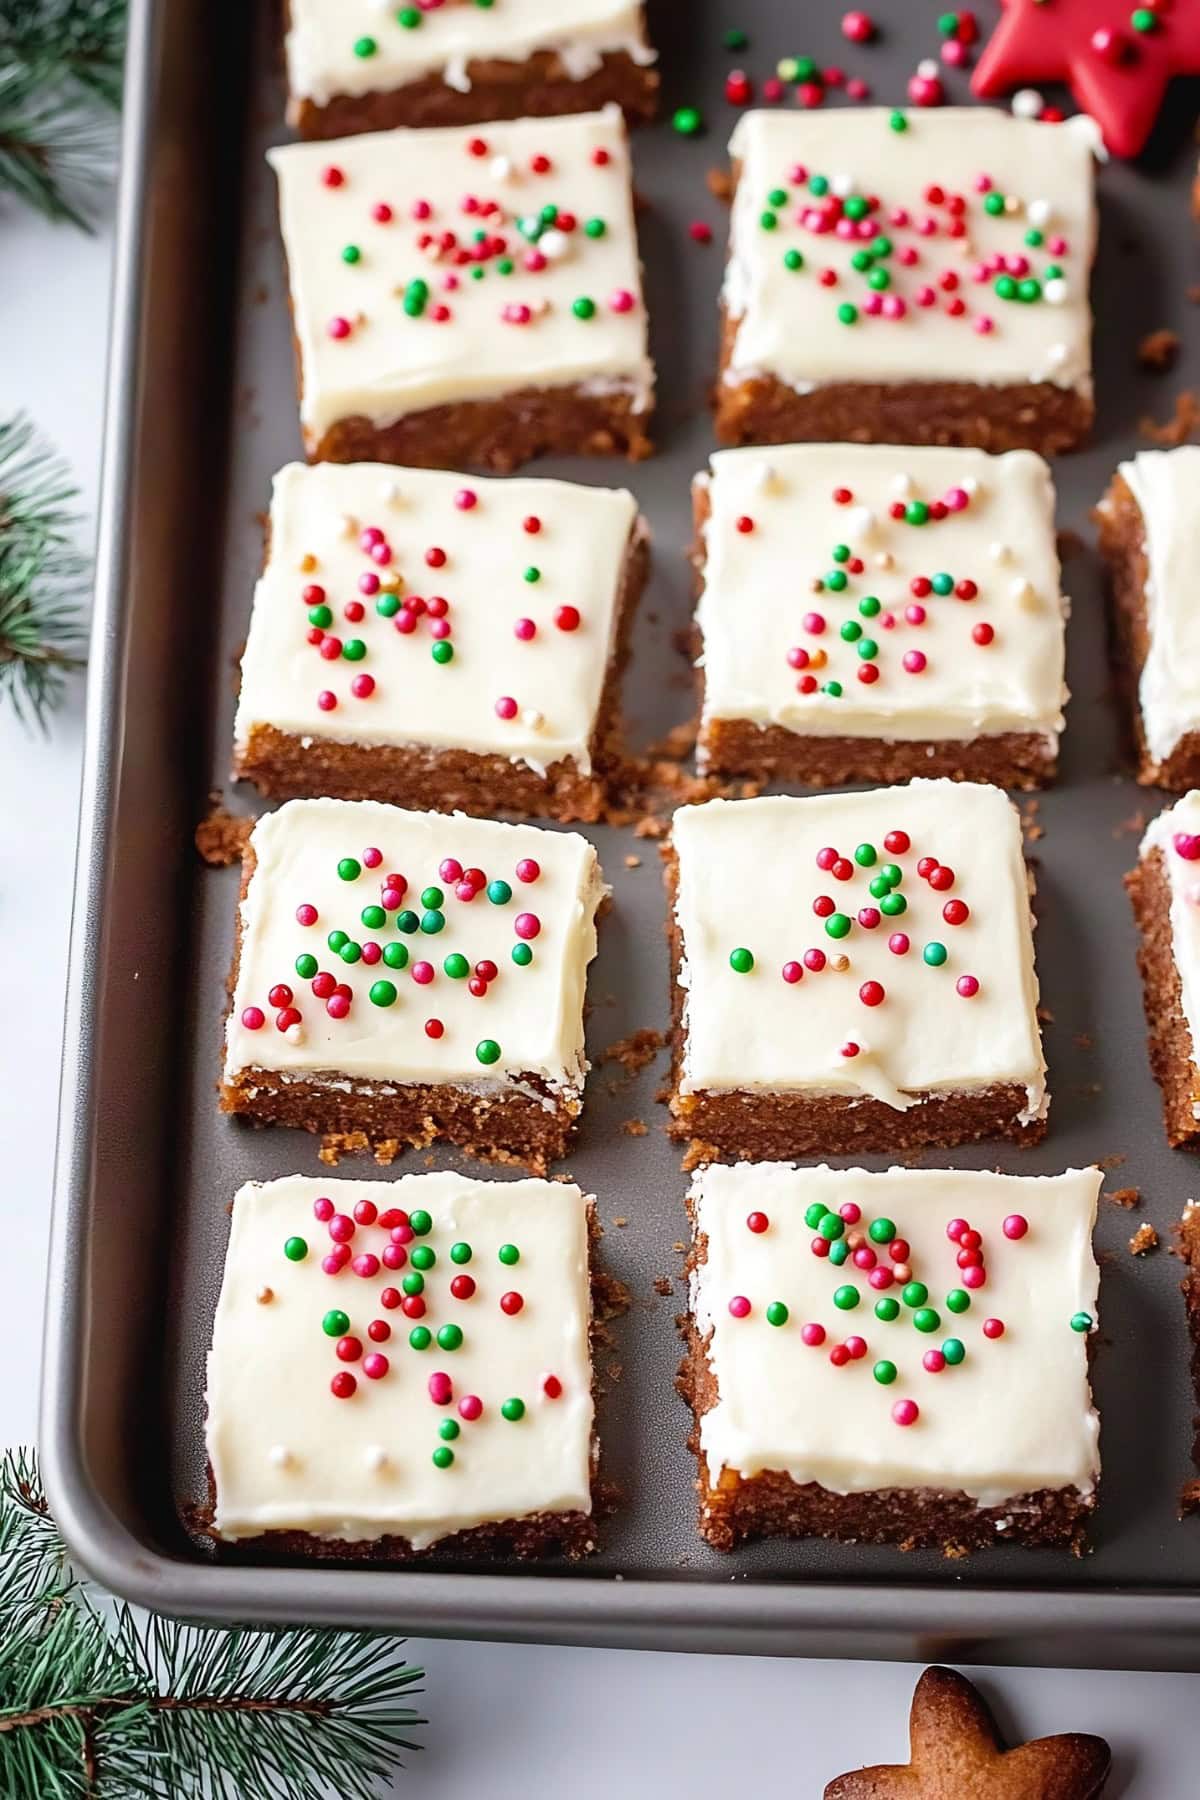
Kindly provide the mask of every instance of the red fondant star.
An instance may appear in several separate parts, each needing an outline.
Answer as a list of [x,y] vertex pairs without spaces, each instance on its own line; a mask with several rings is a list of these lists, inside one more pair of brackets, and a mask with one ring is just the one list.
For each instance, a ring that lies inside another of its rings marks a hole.
[[979,61],[971,83],[975,94],[990,98],[1018,86],[1060,81],[1069,86],[1079,106],[1097,120],[1108,148],[1115,156],[1132,157],[1141,149],[1157,117],[1168,81],[1174,74],[1200,74],[1200,0],[1081,0],[1000,0],[1005,11]]

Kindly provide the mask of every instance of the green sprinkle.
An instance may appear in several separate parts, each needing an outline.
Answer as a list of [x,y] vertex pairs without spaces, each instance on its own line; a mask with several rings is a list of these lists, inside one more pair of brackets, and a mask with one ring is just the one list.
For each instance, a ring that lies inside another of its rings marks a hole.
[[1085,1311],[1079,1311],[1070,1318],[1070,1328],[1077,1333],[1085,1333],[1091,1330],[1094,1322],[1092,1316]]
[[423,16],[419,8],[414,5],[407,5],[400,8],[396,15],[398,24],[407,29],[414,29],[421,25]]
[[337,865],[337,873],[340,879],[347,881],[357,880],[361,873],[361,865],[356,859],[347,857],[340,860]]
[[746,32],[738,28],[729,28],[722,35],[722,44],[725,49],[732,52],[744,50],[749,44],[749,39]]
[[585,235],[592,239],[602,238],[606,232],[606,224],[604,220],[598,217],[593,217],[585,222],[584,229]]
[[460,1426],[457,1420],[450,1418],[445,1418],[439,1425],[439,1435],[443,1440],[454,1441],[460,1434]]
[[347,933],[339,929],[329,932],[327,940],[328,948],[335,954],[339,954],[344,945],[349,941]]
[[778,224],[777,215],[773,212],[765,209],[759,216],[759,223],[761,228],[768,231],[774,230]]
[[673,129],[682,136],[695,136],[703,129],[703,118],[698,108],[688,106],[676,109],[672,118]]
[[937,595],[944,597],[952,593],[954,585],[953,576],[946,572],[937,572],[931,578],[931,586]]
[[866,249],[860,249],[851,254],[851,265],[856,272],[863,273],[870,269],[874,260],[873,253]]
[[410,1272],[403,1277],[401,1284],[403,1292],[410,1297],[418,1296],[423,1293],[425,1284],[423,1276],[418,1272]]
[[771,207],[777,208],[786,204],[787,198],[787,194],[785,189],[776,187],[769,192],[767,197],[768,203]]
[[729,958],[730,968],[741,975],[751,972],[754,967],[754,954],[748,949],[741,946],[731,951]]
[[432,1334],[429,1328],[420,1325],[413,1328],[409,1334],[409,1344],[414,1350],[423,1351],[429,1348],[432,1342]]
[[499,1059],[501,1054],[501,1046],[493,1039],[484,1039],[477,1044],[475,1052],[477,1060],[482,1064],[489,1065],[496,1063]]
[[415,1236],[426,1236],[432,1228],[433,1222],[432,1216],[426,1209],[416,1209],[409,1214],[409,1225]]
[[940,967],[944,965],[947,959],[948,953],[944,945],[939,942],[931,941],[924,946],[922,953],[923,961],[931,967]]
[[817,1229],[829,1210],[824,1204],[818,1201],[814,1201],[809,1204],[805,1212],[805,1223],[808,1228],[813,1230]]
[[596,314],[596,304],[589,296],[579,296],[572,303],[572,313],[581,320],[590,320]]
[[879,644],[873,639],[864,636],[857,645],[857,653],[863,660],[872,660],[879,655]]
[[343,262],[349,265],[355,265],[360,262],[362,254],[360,247],[353,244],[348,244],[342,249],[341,256]]
[[891,284],[891,275],[885,268],[875,267],[868,276],[868,287],[875,291],[883,291],[889,288]]
[[882,913],[890,917],[899,916],[907,910],[907,902],[904,896],[896,892],[890,891],[880,899],[880,909]]
[[884,1217],[880,1217],[872,1221],[868,1228],[868,1235],[872,1242],[879,1244],[886,1244],[892,1241],[896,1235],[896,1226],[891,1220]]
[[369,36],[364,36],[357,39],[353,46],[354,55],[362,59],[367,59],[375,55],[378,48],[377,41]]
[[1031,228],[1024,233],[1024,242],[1027,247],[1040,248],[1044,242],[1044,235],[1042,231],[1036,228]]
[[511,1397],[503,1402],[500,1410],[504,1418],[510,1422],[518,1422],[525,1416],[525,1404],[523,1400],[517,1397]]
[[526,583],[535,584],[539,582],[541,578],[541,569],[535,565],[529,565],[524,569],[522,578]]
[[850,1254],[849,1245],[845,1239],[839,1239],[831,1244],[829,1254],[829,1261],[835,1266],[841,1266],[848,1258]]
[[302,1262],[308,1254],[308,1246],[306,1240],[299,1236],[291,1236],[285,1241],[284,1248],[285,1257],[294,1262]]
[[473,1254],[471,1246],[466,1241],[458,1241],[452,1245],[449,1253],[452,1262],[460,1266],[470,1262]]
[[932,1332],[938,1329],[941,1323],[939,1315],[936,1310],[926,1307],[921,1307],[914,1313],[912,1322],[916,1329],[924,1333]]
[[336,1338],[344,1335],[349,1329],[350,1322],[349,1317],[345,1312],[337,1309],[332,1309],[324,1314],[322,1321],[322,1329],[325,1335]]
[[793,272],[801,270],[804,266],[804,259],[802,254],[798,249],[790,248],[784,254],[783,261],[785,268]]
[[413,934],[419,927],[419,916],[414,910],[406,908],[396,915],[396,928],[406,934]]
[[511,953],[513,962],[521,967],[526,967],[534,960],[534,954],[531,946],[524,942],[518,942],[513,947]]
[[341,948],[339,953],[343,961],[348,964],[356,964],[362,957],[362,946],[353,940],[348,940]]
[[296,958],[294,967],[297,974],[301,979],[310,979],[317,973],[318,967],[317,958],[310,953],[302,953]]
[[884,1322],[892,1322],[898,1317],[900,1309],[899,1302],[889,1295],[879,1299],[875,1304],[874,1310],[877,1318]]
[[405,945],[397,941],[392,941],[384,946],[382,954],[385,965],[394,970],[402,970],[407,966],[409,953]]
[[436,1262],[436,1252],[429,1244],[416,1244],[411,1252],[410,1259],[411,1264],[414,1269],[423,1272],[433,1267]]
[[842,302],[837,309],[837,319],[843,324],[849,326],[854,325],[858,319],[858,308],[850,302]]
[[844,591],[848,584],[848,577],[842,569],[833,569],[824,578],[825,586],[832,591],[837,592]]
[[1000,193],[994,190],[986,195],[983,204],[985,212],[992,216],[997,216],[1005,212],[1005,197]]
[[315,628],[326,629],[332,622],[333,615],[331,610],[327,605],[321,604],[309,608],[308,617],[309,621]]
[[906,1306],[913,1308],[919,1308],[923,1306],[928,1298],[928,1287],[920,1281],[911,1281],[902,1288],[901,1298]]
[[400,600],[397,594],[391,593],[383,593],[376,599],[375,608],[378,615],[386,619],[394,618],[400,608]]
[[370,986],[368,997],[373,1005],[383,1008],[391,1007],[397,999],[397,988],[390,980],[381,979],[376,981]]
[[899,866],[893,863],[887,863],[882,865],[879,872],[882,878],[888,883],[890,888],[898,887],[903,882],[903,871]]
[[875,864],[877,857],[877,852],[874,845],[865,842],[856,846],[853,854],[854,860],[860,867],[869,867]]
[[863,617],[872,618],[878,616],[882,609],[882,602],[875,596],[869,595],[863,597],[858,604],[858,611]]
[[859,1289],[850,1283],[839,1287],[835,1291],[833,1297],[834,1304],[841,1310],[853,1310],[858,1306],[860,1299]]
[[448,1445],[439,1444],[432,1453],[432,1461],[435,1467],[442,1469],[448,1469],[454,1463],[454,1452]]
[[893,110],[889,117],[889,127],[893,132],[902,133],[908,131],[908,120],[903,111]]
[[965,1347],[959,1339],[949,1337],[941,1346],[942,1354],[947,1364],[954,1366],[960,1364],[965,1358]]
[[874,1379],[881,1385],[891,1385],[897,1377],[897,1369],[895,1364],[887,1359],[875,1363],[873,1370]]
[[443,930],[446,922],[444,913],[436,909],[428,909],[422,913],[420,921],[420,931],[428,935],[436,935]]
[[964,1289],[957,1288],[947,1293],[945,1300],[945,1304],[948,1310],[955,1314],[963,1313],[969,1310],[971,1303],[970,1294]]
[[448,664],[453,660],[454,652],[453,647],[449,640],[443,639],[434,642],[431,648],[431,657],[439,666]]
[[488,883],[486,891],[489,901],[496,905],[505,905],[512,899],[512,889],[509,883],[501,879],[494,879]]
[[467,957],[460,953],[456,952],[448,955],[444,960],[443,966],[444,972],[449,978],[457,980],[465,978],[470,973],[470,965]]
[[360,916],[361,922],[370,929],[378,929],[386,923],[386,914],[384,909],[376,904],[370,904],[362,909]]
[[809,187],[812,194],[817,197],[823,197],[829,192],[829,183],[826,177],[816,173],[809,179]]
[[905,509],[905,522],[915,526],[923,526],[928,520],[930,516],[930,509],[926,502],[918,500],[907,502]]
[[1029,277],[1021,280],[1018,284],[1018,296],[1021,301],[1027,303],[1032,303],[1040,300],[1042,293],[1041,283],[1035,278]]
[[1149,8],[1137,8],[1130,14],[1130,24],[1135,31],[1146,34],[1154,32],[1158,26],[1158,19],[1154,11]]
[[832,1241],[841,1238],[845,1231],[845,1223],[840,1215],[828,1210],[821,1219],[816,1229],[825,1240]]
[[789,1315],[789,1308],[782,1302],[776,1301],[769,1304],[766,1309],[766,1318],[768,1323],[773,1326],[780,1327],[787,1323]]
[[834,912],[825,919],[825,932],[832,938],[839,940],[847,936],[851,928],[851,919],[846,915],[839,912]]
[[463,1343],[463,1333],[461,1327],[453,1323],[448,1323],[441,1326],[437,1332],[437,1341],[440,1348],[449,1352],[456,1351]]
[[504,1243],[498,1250],[498,1259],[504,1266],[514,1266],[520,1261],[520,1252],[518,1247],[510,1243]]
[[848,619],[840,626],[840,635],[845,642],[854,642],[862,636],[862,626],[856,619]]
[[1000,275],[994,283],[994,292],[999,299],[1007,301],[1013,300],[1017,297],[1018,289],[1016,280],[1010,275]]

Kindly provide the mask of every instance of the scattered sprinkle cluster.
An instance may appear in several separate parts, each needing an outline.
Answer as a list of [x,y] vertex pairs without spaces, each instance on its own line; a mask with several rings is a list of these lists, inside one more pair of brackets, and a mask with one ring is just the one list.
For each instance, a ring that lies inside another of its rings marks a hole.
[[[532,910],[507,911],[515,902],[512,882],[447,856],[439,865],[439,881],[411,894],[408,879],[396,870],[379,876],[379,895],[362,906],[353,933],[337,925],[324,939],[331,957],[343,965],[340,978],[312,949],[302,948],[294,960],[294,971],[333,1021],[349,1020],[358,993],[345,975],[358,964],[372,972],[365,993],[372,1008],[391,1009],[401,997],[395,978],[404,975],[422,989],[448,979],[452,989],[461,983],[473,998],[485,1001],[501,976],[500,963],[487,957],[472,964],[460,951],[444,955],[440,973],[433,959],[415,954],[423,938],[438,938],[453,922],[452,900],[462,906],[474,904],[481,895],[510,922],[513,939],[507,959],[519,971],[534,963],[533,941],[542,933],[541,917]],[[295,1045],[304,1041],[304,1016],[290,980],[272,984],[266,998],[277,1030]],[[337,876],[350,885],[383,867],[383,852],[373,846],[338,860]],[[294,911],[302,942],[322,921],[316,905],[302,900]],[[503,1053],[498,1041],[484,1036],[475,1045],[475,1059],[485,1067],[498,1063]],[[513,875],[519,885],[530,886],[541,878],[541,866],[531,857],[518,860]],[[267,1025],[267,1010],[251,1003],[240,1014],[244,1029],[255,1033]],[[436,1015],[424,1020],[425,1037],[438,1041],[447,1035],[446,1020]],[[370,933],[395,933],[384,937],[358,933],[359,924]],[[380,965],[387,973],[374,976]]]

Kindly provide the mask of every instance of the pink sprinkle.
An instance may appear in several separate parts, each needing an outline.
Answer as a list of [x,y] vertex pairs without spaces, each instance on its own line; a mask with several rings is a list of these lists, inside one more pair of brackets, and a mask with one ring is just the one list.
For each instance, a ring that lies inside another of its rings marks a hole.
[[803,967],[798,961],[790,960],[784,964],[781,971],[782,979],[790,985],[799,982],[803,976]]
[[375,941],[369,940],[362,945],[362,962],[371,967],[380,961],[382,953],[381,946]]
[[769,103],[776,103],[783,97],[785,90],[784,83],[780,78],[772,76],[765,79],[762,84],[762,98]]
[[350,1000],[344,995],[334,992],[326,1001],[326,1013],[335,1020],[339,1020],[348,1016],[351,1006]]
[[265,1023],[265,1013],[256,1006],[247,1006],[241,1014],[241,1023],[246,1030],[256,1031],[261,1029]]
[[461,1417],[469,1422],[477,1420],[483,1412],[483,1405],[481,1399],[474,1395],[466,1395],[458,1402],[458,1411]]
[[883,297],[883,312],[885,317],[895,320],[906,316],[907,308],[903,298],[894,294],[888,294]]
[[635,297],[632,292],[626,289],[617,289],[609,296],[609,307],[615,313],[622,314],[630,312],[635,307]]
[[372,1253],[361,1253],[353,1258],[351,1266],[354,1273],[363,1278],[371,1278],[378,1274],[380,1266],[379,1257]]
[[1068,254],[1068,242],[1064,237],[1057,235],[1049,240],[1047,247],[1051,255],[1058,256]]
[[1190,861],[1200,859],[1200,835],[1178,832],[1173,835],[1172,842],[1173,848],[1182,859]]
[[983,1335],[990,1339],[997,1339],[1004,1335],[1005,1329],[1004,1323],[999,1318],[989,1318],[984,1320],[982,1327]]
[[376,595],[380,589],[380,577],[372,571],[364,571],[358,578],[357,584],[360,592],[369,597]]
[[950,38],[943,42],[941,48],[941,57],[948,67],[957,69],[965,66],[969,55],[968,45],[956,38]]
[[927,659],[924,653],[918,650],[909,650],[903,655],[902,664],[906,672],[913,673],[919,673],[924,671],[927,665]]
[[370,1352],[363,1358],[362,1367],[363,1374],[369,1379],[376,1380],[383,1378],[388,1372],[390,1364],[387,1357],[379,1352]]
[[519,709],[516,700],[510,696],[502,696],[494,702],[494,710],[497,716],[505,720],[511,720],[516,716]]
[[355,698],[362,699],[370,698],[375,690],[375,678],[367,673],[361,673],[354,677],[351,683],[351,691]]
[[428,985],[433,982],[435,975],[433,965],[426,961],[416,961],[412,967],[412,979],[420,985]]
[[316,907],[309,903],[302,903],[296,910],[297,921],[303,926],[311,926],[318,922],[318,912]]
[[881,295],[873,292],[868,296],[863,309],[869,316],[880,316],[883,311],[883,300]]
[[384,1246],[381,1255],[381,1260],[388,1269],[393,1271],[404,1266],[407,1261],[407,1252],[404,1246],[390,1242]]
[[367,846],[362,853],[362,860],[365,867],[372,870],[380,866],[383,860],[382,852],[376,846]]
[[917,602],[905,607],[905,618],[908,623],[915,626],[923,625],[926,621],[927,615],[925,607]]
[[517,325],[525,325],[529,323],[532,317],[532,310],[526,303],[506,303],[501,312],[501,317],[504,322]]
[[968,1222],[961,1218],[954,1218],[946,1224],[946,1236],[953,1242],[958,1242],[964,1233],[970,1229]]
[[523,617],[516,620],[514,626],[514,634],[520,641],[530,641],[536,636],[536,624],[531,618]]
[[693,241],[703,245],[711,243],[713,235],[711,227],[704,220],[694,220],[689,226],[689,236]]
[[744,1296],[735,1296],[729,1300],[728,1308],[729,1312],[734,1318],[745,1318],[751,1313],[751,1304],[749,1299]]
[[315,1218],[322,1223],[326,1223],[333,1217],[336,1210],[332,1201],[326,1197],[319,1197],[314,1202],[312,1210]]
[[355,1223],[350,1216],[343,1214],[335,1214],[329,1223],[329,1236],[337,1243],[349,1242],[355,1234]]
[[322,1270],[328,1275],[335,1275],[339,1273],[343,1265],[344,1259],[340,1258],[334,1253],[328,1253],[322,1260]]
[[923,1366],[928,1372],[939,1373],[943,1371],[946,1365],[946,1359],[941,1349],[931,1348],[924,1353],[922,1360]]
[[961,1278],[965,1287],[973,1289],[981,1287],[986,1284],[986,1270],[980,1266],[972,1266],[962,1270]]
[[883,1290],[892,1285],[895,1278],[893,1271],[885,1266],[877,1265],[870,1272],[868,1276],[869,1283],[874,1289]]
[[923,308],[932,307],[936,302],[936,294],[934,289],[927,285],[923,285],[916,290],[914,298],[916,304]]
[[970,974],[963,974],[956,983],[956,991],[961,997],[968,998],[974,997],[979,991],[980,984],[978,978]]
[[890,935],[888,941],[888,947],[890,952],[896,955],[906,955],[910,948],[910,940],[907,934],[899,931]]
[[871,91],[869,84],[860,78],[854,77],[847,80],[845,90],[848,98],[853,101],[858,102],[864,101],[870,97]]
[[417,221],[427,221],[432,215],[432,208],[430,202],[424,199],[417,199],[411,204],[411,217]]
[[442,1370],[430,1375],[427,1386],[430,1397],[435,1405],[448,1405],[453,1397],[453,1385],[450,1375]]
[[328,323],[328,335],[335,340],[345,339],[350,335],[352,327],[350,321],[343,316],[334,316]]
[[1011,1240],[1021,1240],[1027,1233],[1029,1228],[1027,1219],[1022,1215],[1015,1214],[1007,1216],[1004,1220],[1002,1228],[1005,1236]]
[[513,926],[514,931],[517,937],[526,940],[535,938],[539,935],[541,928],[540,920],[536,915],[530,912],[522,912],[516,916]]
[[524,883],[532,883],[537,881],[541,873],[540,865],[534,858],[522,858],[516,865],[516,873],[518,880]]
[[468,488],[460,488],[454,496],[454,504],[459,510],[467,511],[473,510],[477,505],[478,497],[475,490]]
[[875,1252],[867,1245],[862,1245],[854,1251],[851,1259],[856,1267],[865,1270],[871,1270],[876,1266],[877,1260]]
[[812,972],[820,972],[826,967],[826,957],[824,952],[816,947],[805,951],[803,958],[804,966]]
[[804,615],[802,623],[805,630],[813,635],[820,635],[826,630],[826,619],[820,612],[810,611]]
[[919,1419],[919,1408],[916,1402],[908,1398],[895,1402],[891,1410],[892,1419],[898,1426],[907,1427],[913,1425]]
[[889,224],[896,227],[907,227],[910,222],[910,213],[906,207],[898,206],[891,208],[888,216]]
[[807,1323],[801,1327],[800,1336],[803,1343],[809,1347],[818,1347],[825,1341],[826,1333],[824,1327],[818,1323]]

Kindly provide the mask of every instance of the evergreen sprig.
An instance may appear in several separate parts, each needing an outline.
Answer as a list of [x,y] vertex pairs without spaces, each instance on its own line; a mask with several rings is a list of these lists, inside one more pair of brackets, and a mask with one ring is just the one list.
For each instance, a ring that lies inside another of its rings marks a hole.
[[38,439],[30,422],[21,416],[0,423],[0,699],[9,696],[19,716],[45,727],[48,713],[61,700],[66,672],[83,664],[84,613],[76,594],[88,567],[73,543],[78,521],[71,507],[76,492],[61,461]]
[[71,1570],[47,1506],[33,1454],[17,1449],[0,1459],[0,1793],[36,1800],[175,1800],[203,1794],[215,1800],[317,1800],[333,1778],[343,1800],[372,1800],[405,1753],[419,1747],[409,1734],[423,1720],[403,1700],[423,1675],[404,1661],[399,1640],[327,1629],[201,1629],[151,1615],[141,1623],[124,1604],[104,1611]]
[[48,217],[90,229],[89,210],[111,170],[115,138],[111,118],[97,112],[96,104],[115,110],[120,101],[127,0],[0,0],[0,186]]

